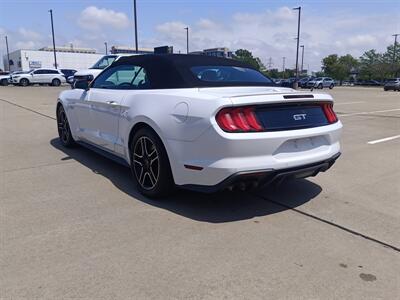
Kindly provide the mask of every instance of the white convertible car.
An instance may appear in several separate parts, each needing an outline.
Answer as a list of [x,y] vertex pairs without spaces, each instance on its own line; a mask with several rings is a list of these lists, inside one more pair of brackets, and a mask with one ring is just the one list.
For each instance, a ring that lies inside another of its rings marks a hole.
[[246,64],[233,60],[195,55],[167,55],[146,55],[121,58],[106,69],[92,82],[76,81],[74,89],[65,91],[60,94],[57,105],[58,130],[61,142],[66,147],[79,143],[129,165],[140,192],[147,196],[154,197],[164,196],[173,190],[175,186],[206,192],[213,192],[224,189],[240,189],[255,188],[288,178],[302,178],[315,175],[330,168],[340,154],[340,138],[342,125],[333,110],[333,101],[330,95],[324,94],[298,92],[292,89],[276,87],[270,79]]

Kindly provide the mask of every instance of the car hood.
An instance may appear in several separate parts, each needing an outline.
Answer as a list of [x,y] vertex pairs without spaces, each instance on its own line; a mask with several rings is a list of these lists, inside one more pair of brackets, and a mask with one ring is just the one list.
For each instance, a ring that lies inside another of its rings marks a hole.
[[0,75],[0,79],[6,79],[12,77],[9,75]]
[[95,77],[103,71],[102,69],[81,69],[83,70],[79,70],[73,75],[76,76],[82,76],[93,75]]

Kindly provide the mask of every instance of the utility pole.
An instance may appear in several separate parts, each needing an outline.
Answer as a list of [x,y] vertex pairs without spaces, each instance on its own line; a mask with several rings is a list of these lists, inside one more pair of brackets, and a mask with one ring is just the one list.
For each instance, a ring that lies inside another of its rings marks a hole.
[[106,42],[104,42],[105,48],[105,53],[107,56],[108,52],[108,43]]
[[[394,44],[393,59],[393,65],[394,69],[396,69],[396,54],[397,40],[397,36],[399,36],[400,34],[393,34],[392,36],[396,37],[395,38]],[[395,70],[394,75],[397,76],[397,71]]]
[[282,57],[283,63],[282,69],[283,75],[283,80],[285,77],[285,61],[286,57]]
[[394,35],[391,35],[395,37],[394,46],[393,61],[393,63],[395,63],[396,55],[397,37],[398,36],[400,35],[400,34],[392,34]]
[[272,58],[271,56],[268,60],[268,62],[267,66],[269,70],[271,69],[273,65]]
[[6,34],[5,38],[6,46],[7,54],[7,58],[8,62],[7,60],[8,71],[11,72],[10,67],[10,62],[9,53],[8,38]]
[[296,8],[293,8],[293,10],[298,10],[298,22],[297,39],[296,57],[296,82],[294,87],[297,88],[297,83],[299,78],[298,65],[299,46],[300,32],[300,26],[301,10],[301,6],[300,6]]
[[186,42],[187,50],[187,54],[189,54],[189,28],[187,27],[183,28],[186,30]]
[[136,53],[138,53],[138,40],[137,23],[137,15],[136,4],[136,0],[134,0],[134,18],[135,34],[135,45]]
[[56,55],[55,38],[54,32],[53,17],[53,12],[51,8],[49,11],[51,19],[52,38],[53,42],[53,46],[54,60],[55,69],[57,69],[57,60]]
[[301,69],[300,73],[302,76],[303,72],[303,68],[304,56],[304,45],[299,46],[302,48],[302,54],[301,63],[301,67],[300,71]]

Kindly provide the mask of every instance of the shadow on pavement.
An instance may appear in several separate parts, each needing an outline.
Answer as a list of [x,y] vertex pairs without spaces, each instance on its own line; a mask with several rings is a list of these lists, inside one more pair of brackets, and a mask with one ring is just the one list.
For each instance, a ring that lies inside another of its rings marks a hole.
[[[152,200],[141,195],[137,190],[134,183],[129,169],[110,160],[96,153],[81,146],[73,148],[66,148],[62,146],[57,138],[50,141],[50,145],[68,155],[61,160],[68,160],[72,159],[91,169],[94,173],[99,174],[109,179],[117,188],[136,199],[153,206],[168,210],[172,212],[191,219],[204,222],[219,223],[250,219],[259,216],[264,216],[277,213],[288,209],[268,201],[267,199],[273,196],[274,200],[290,207],[297,207],[309,201],[318,195],[322,191],[320,186],[307,180],[303,180],[291,181],[283,183],[278,187],[269,187],[253,193],[236,191],[232,192],[223,192],[212,194],[205,194],[188,191],[179,190],[172,196],[164,199]],[[255,193],[263,197],[263,198],[255,196]]]

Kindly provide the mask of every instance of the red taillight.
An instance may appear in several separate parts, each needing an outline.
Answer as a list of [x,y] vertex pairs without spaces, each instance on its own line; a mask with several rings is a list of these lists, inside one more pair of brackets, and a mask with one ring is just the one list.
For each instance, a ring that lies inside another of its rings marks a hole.
[[322,106],[324,112],[327,119],[329,123],[334,123],[338,121],[337,117],[334,111],[333,110],[333,104],[331,103],[324,103]]
[[225,108],[220,111],[216,116],[216,120],[218,124],[224,131],[231,132],[245,132],[260,131],[264,129],[259,122],[255,113],[253,107],[240,107],[238,108]]

